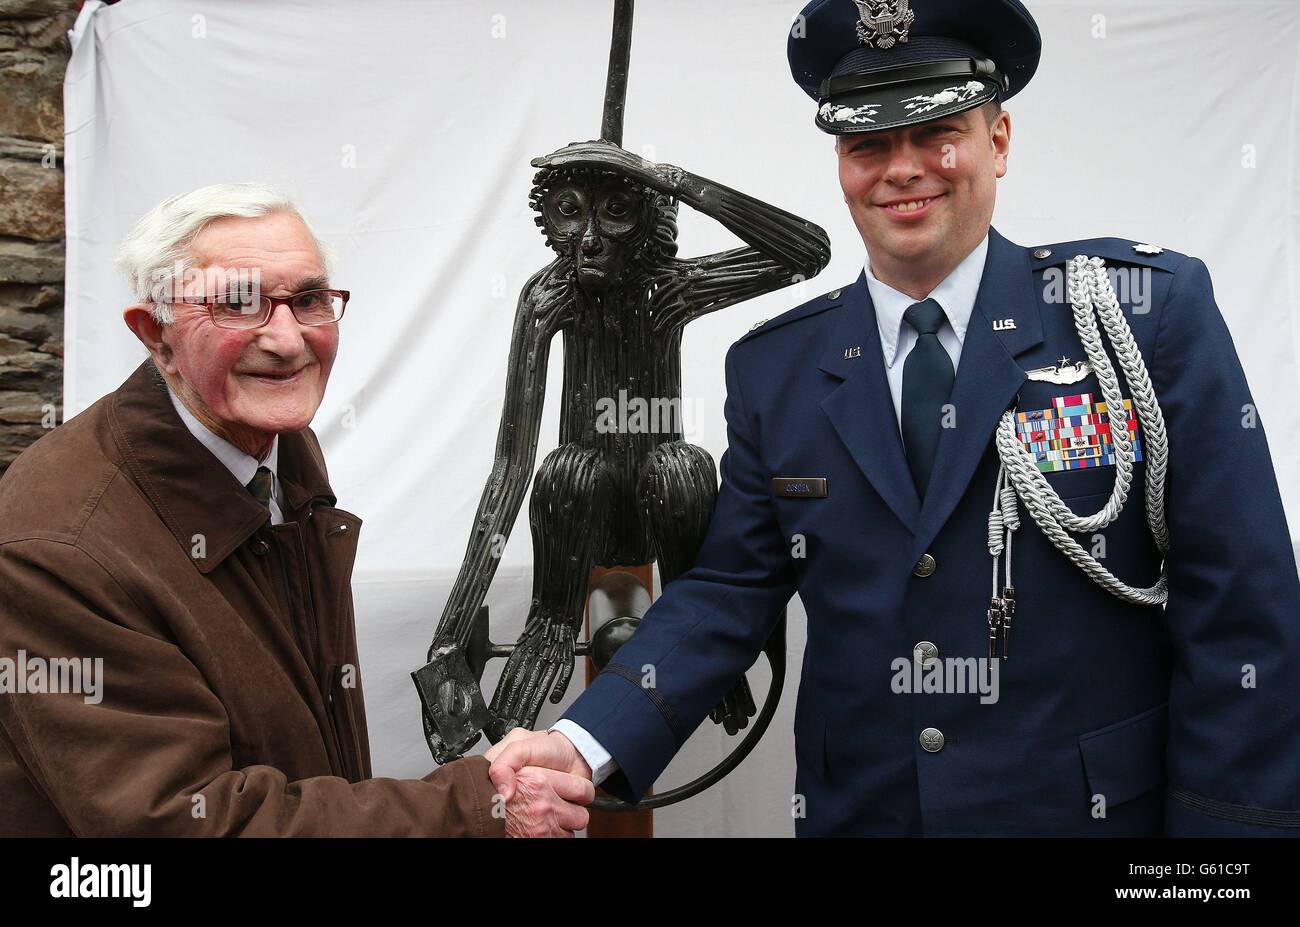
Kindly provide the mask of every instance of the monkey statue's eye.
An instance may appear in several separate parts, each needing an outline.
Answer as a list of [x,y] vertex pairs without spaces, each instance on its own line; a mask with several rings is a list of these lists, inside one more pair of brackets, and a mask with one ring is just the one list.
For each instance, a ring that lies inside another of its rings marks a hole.
[[557,202],[556,207],[557,211],[563,216],[568,217],[572,217],[578,214],[579,210],[576,204],[570,200],[566,199]]
[[607,212],[612,216],[616,218],[623,218],[627,216],[629,212],[627,204],[620,200],[612,200],[607,203],[606,208]]

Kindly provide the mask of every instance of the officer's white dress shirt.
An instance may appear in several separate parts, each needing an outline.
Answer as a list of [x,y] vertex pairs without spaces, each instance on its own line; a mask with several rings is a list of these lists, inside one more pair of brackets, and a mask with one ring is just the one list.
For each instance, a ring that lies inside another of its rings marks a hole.
[[[901,433],[901,403],[903,372],[906,358],[918,339],[918,334],[904,319],[904,313],[918,300],[879,281],[871,271],[869,255],[864,265],[866,282],[874,307],[888,383]],[[939,340],[951,358],[955,374],[958,364],[966,331],[975,303],[985,267],[989,242],[987,234],[979,245],[929,294],[941,307],[946,318],[938,333]],[[599,784],[617,769],[617,764],[609,753],[582,727],[566,719],[560,719],[551,729],[562,733],[571,741],[593,771],[593,782]]]
[[280,504],[282,499],[278,475],[278,435],[274,438],[269,452],[264,460],[260,461],[236,447],[210,430],[189,411],[169,387],[168,392],[172,403],[182,421],[197,440],[219,460],[242,486],[246,486],[253,478],[260,466],[266,466],[272,473],[272,489],[269,505],[271,513],[271,523],[275,525],[282,524],[284,520]]
[[[868,260],[865,269],[866,282],[874,306],[888,382],[901,434],[901,403],[903,374],[906,358],[920,337],[915,329],[904,321],[904,312],[919,301],[879,281],[872,272]],[[985,267],[988,249],[988,236],[928,295],[943,308],[946,323],[939,328],[938,339],[950,357],[956,372],[966,332]]]

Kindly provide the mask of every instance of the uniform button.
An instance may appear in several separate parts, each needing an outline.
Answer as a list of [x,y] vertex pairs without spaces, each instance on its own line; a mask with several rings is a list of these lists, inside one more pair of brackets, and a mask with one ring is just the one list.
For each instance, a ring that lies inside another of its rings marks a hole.
[[942,750],[944,745],[944,736],[941,731],[935,728],[926,728],[921,732],[919,740],[922,747],[925,751],[932,753],[936,753]]
[[841,295],[841,290],[837,289],[829,293],[827,298],[831,300],[837,300]]
[[265,556],[269,551],[269,546],[264,539],[258,538],[252,542],[251,547],[254,554],[258,556]]
[[936,567],[936,562],[934,557],[926,552],[918,561],[915,566],[913,571],[916,576],[924,578],[934,574]]
[[1034,251],[1033,255],[1035,259],[1045,259],[1051,256],[1053,252],[1049,249],[1041,248]]
[[929,641],[921,641],[914,645],[914,660],[923,665],[927,665],[935,662],[938,658],[938,649],[936,645]]

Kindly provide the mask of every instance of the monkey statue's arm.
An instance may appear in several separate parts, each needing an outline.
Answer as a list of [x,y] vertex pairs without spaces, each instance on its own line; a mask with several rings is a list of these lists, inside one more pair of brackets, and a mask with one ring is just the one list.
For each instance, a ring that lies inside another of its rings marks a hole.
[[820,273],[830,261],[830,242],[824,230],[815,224],[721,184],[669,165],[656,165],[656,171],[669,177],[680,201],[716,219],[750,246],[684,260],[685,284],[678,300],[668,300],[657,324],[667,327],[683,325],[698,317],[812,277]]
[[605,140],[572,144],[532,163],[537,167],[584,166],[617,172],[677,199],[712,217],[749,244],[745,247],[676,262],[674,278],[668,279],[655,301],[664,308],[655,321],[659,328],[682,326],[694,318],[817,275],[830,262],[830,241],[822,228],[799,217],[713,181],[668,164],[655,164]]
[[504,405],[496,444],[494,464],[481,497],[464,560],[440,620],[427,659],[431,660],[438,647],[456,640],[466,647],[474,620],[494,576],[502,550],[515,521],[532,474],[540,430],[551,339],[563,323],[569,299],[562,276],[553,274],[550,266],[532,277],[525,286],[518,305],[510,351]]

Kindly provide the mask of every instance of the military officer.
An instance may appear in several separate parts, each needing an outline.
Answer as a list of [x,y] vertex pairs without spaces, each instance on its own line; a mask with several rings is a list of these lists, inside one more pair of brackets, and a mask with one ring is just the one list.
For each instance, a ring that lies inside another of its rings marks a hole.
[[589,775],[628,801],[643,795],[695,727],[750,664],[796,590],[806,608],[808,638],[796,711],[796,831],[802,835],[1300,835],[1300,706],[1293,681],[1300,670],[1300,582],[1265,434],[1202,261],[1162,247],[1115,237],[1020,247],[991,228],[997,180],[1008,171],[1010,117],[1000,106],[1033,78],[1042,45],[1034,20],[1018,0],[815,0],[805,7],[787,46],[793,78],[816,102],[816,127],[837,137],[840,182],[868,255],[858,280],[770,320],[733,344],[726,357],[728,447],[715,514],[695,568],[671,583],[612,662],[548,734],[515,733],[491,752],[493,777],[508,793],[514,769],[541,762]]

